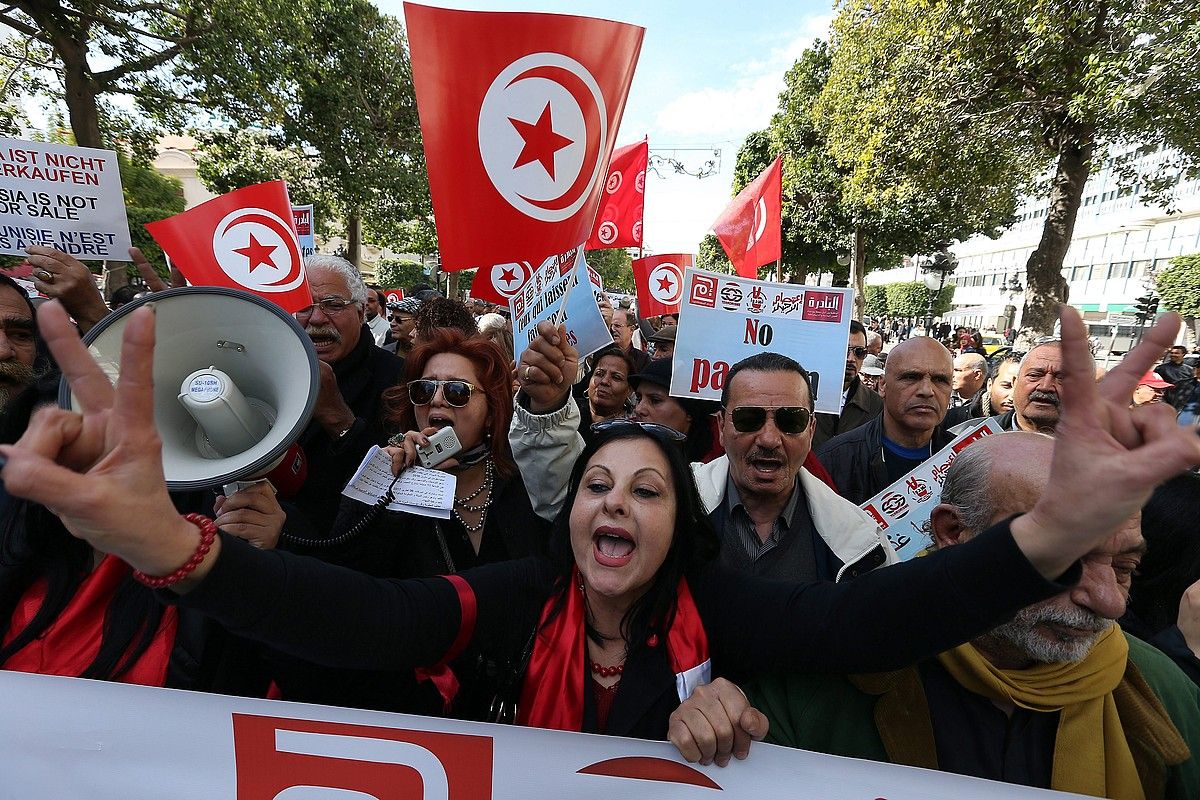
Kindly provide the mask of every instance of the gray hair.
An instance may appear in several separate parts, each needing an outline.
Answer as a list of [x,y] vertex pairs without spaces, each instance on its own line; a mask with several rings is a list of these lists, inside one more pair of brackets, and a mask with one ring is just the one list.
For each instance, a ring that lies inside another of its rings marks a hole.
[[870,347],[873,343],[877,341],[882,343],[882,335],[876,331],[867,331],[867,346]]
[[1061,340],[1057,338],[1050,338],[1043,341],[1038,341],[1025,355],[1020,362],[1019,373],[1023,373],[1026,365],[1037,350],[1044,347],[1053,346],[1061,349]]
[[989,527],[996,510],[994,501],[995,491],[989,480],[992,464],[992,455],[988,447],[969,447],[959,454],[947,472],[942,489],[941,502],[957,507],[962,524],[975,535]]
[[344,279],[350,294],[350,299],[361,307],[365,306],[366,300],[366,287],[358,270],[347,260],[337,256],[329,255],[313,255],[304,258],[304,265],[306,272],[316,269],[320,269],[336,273]]

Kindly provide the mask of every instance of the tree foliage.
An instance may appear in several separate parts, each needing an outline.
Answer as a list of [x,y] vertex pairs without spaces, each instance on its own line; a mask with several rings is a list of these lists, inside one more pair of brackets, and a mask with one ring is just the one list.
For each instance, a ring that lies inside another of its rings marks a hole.
[[1200,318],[1200,255],[1190,255],[1173,258],[1168,267],[1159,271],[1155,277],[1155,284],[1164,310],[1175,311],[1185,318]]
[[611,249],[585,251],[585,261],[601,275],[606,289],[631,294],[635,292],[635,284],[632,271],[632,259],[628,251],[624,248],[610,248]]
[[867,285],[865,288],[865,313],[867,316],[878,317],[888,316],[890,313],[888,305],[887,290],[884,285]]
[[[930,290],[921,282],[902,282],[883,286],[886,296],[887,313],[894,317],[922,317],[929,311]],[[951,309],[955,286],[951,284],[944,287],[938,295],[933,305],[932,316],[939,316],[946,313]]]
[[[185,207],[182,185],[178,179],[162,175],[150,167],[119,152],[117,157],[132,245],[139,248],[160,275],[166,277],[169,271],[163,252],[145,228],[145,224],[167,218],[183,211]],[[136,269],[130,264],[128,270],[130,278],[137,277]]]
[[733,267],[715,234],[706,234],[699,246],[696,264],[698,268],[714,272],[733,273]]
[[387,288],[401,287],[407,291],[410,287],[429,281],[420,263],[398,260],[383,260],[376,265],[376,282],[381,286]]
[[[820,110],[834,155],[850,169],[849,198],[864,208],[915,205],[919,219],[937,220],[939,208],[984,233],[1010,218],[1022,193],[1039,184],[1050,201],[1041,239],[1026,265],[1025,326],[1047,334],[1053,326],[1056,305],[1067,297],[1060,269],[1071,239],[1084,185],[1093,166],[1109,152],[1126,153],[1128,143],[1165,143],[1181,154],[1142,176],[1133,176],[1130,158],[1123,161],[1128,186],[1136,180],[1151,199],[1159,199],[1180,168],[1194,172],[1200,150],[1200,134],[1193,122],[1200,107],[1200,62],[1194,55],[1200,40],[1200,7],[1182,0],[992,0],[986,3],[955,0],[847,0],[835,21],[830,80],[822,93]],[[945,240],[964,238],[949,227],[938,233]]]

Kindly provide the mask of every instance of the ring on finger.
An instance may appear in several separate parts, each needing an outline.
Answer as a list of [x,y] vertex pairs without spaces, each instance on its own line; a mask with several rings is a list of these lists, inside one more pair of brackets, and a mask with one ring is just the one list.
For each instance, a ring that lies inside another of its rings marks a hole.
[[40,280],[46,283],[52,283],[54,280],[54,275],[47,270],[40,268],[33,273]]
[[531,365],[526,365],[524,371],[524,381],[528,382],[530,378]]

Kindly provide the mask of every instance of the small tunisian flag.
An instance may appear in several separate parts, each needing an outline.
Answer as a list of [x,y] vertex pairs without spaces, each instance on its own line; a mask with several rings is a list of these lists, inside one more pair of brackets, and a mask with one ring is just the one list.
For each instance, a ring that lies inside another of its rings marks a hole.
[[644,193],[648,160],[648,139],[641,142],[616,149],[613,153],[601,200],[602,204],[587,245],[587,249],[596,249],[641,246],[644,210]]
[[311,305],[312,301],[303,264],[286,185],[282,180],[245,187],[215,198],[182,213],[157,222],[148,223],[145,227],[191,284],[242,289],[260,295],[291,313]]
[[636,288],[639,313],[645,318],[666,314],[678,314],[682,294],[684,270],[694,265],[693,255],[689,254],[666,254],[646,257],[632,262]]
[[471,298],[478,298],[507,308],[510,298],[517,294],[534,270],[528,261],[499,264],[480,268],[475,272],[470,289]]
[[778,260],[781,256],[781,157],[777,157],[768,168],[742,190],[714,223],[713,230],[738,274],[756,280],[758,267]]
[[644,34],[640,27],[597,19],[550,14],[456,11],[405,3],[405,11],[415,87],[443,269],[449,271],[525,262],[538,265],[546,258],[584,244],[589,237]]

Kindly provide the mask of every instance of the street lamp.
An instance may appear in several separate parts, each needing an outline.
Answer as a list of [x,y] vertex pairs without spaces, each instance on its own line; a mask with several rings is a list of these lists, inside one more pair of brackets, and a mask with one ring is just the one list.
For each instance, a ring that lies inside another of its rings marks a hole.
[[928,292],[928,300],[925,321],[925,327],[926,335],[930,337],[933,318],[935,302],[945,286],[948,277],[958,266],[957,260],[948,252],[944,249],[940,249],[929,258],[922,259],[919,263],[923,272],[923,280]]

